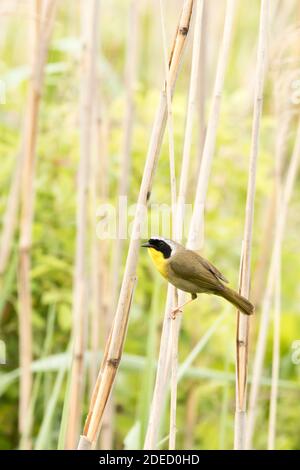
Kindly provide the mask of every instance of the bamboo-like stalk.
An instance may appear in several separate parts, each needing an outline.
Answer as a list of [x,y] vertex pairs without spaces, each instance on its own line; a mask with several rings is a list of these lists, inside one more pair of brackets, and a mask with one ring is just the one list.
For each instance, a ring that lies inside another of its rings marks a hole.
[[177,221],[176,239],[181,242],[182,234],[183,219],[184,217],[183,208],[186,200],[188,183],[188,178],[190,163],[190,157],[192,142],[192,136],[195,113],[197,105],[198,91],[200,87],[199,81],[200,61],[199,62],[200,51],[203,46],[202,39],[202,30],[203,24],[202,20],[203,14],[203,0],[198,0],[196,4],[196,9],[194,37],[193,44],[192,61],[190,82],[188,104],[186,122],[182,161],[180,183],[178,200],[179,210]]
[[[38,42],[42,25],[40,20],[43,18],[43,13],[44,15],[43,9],[45,8],[45,4],[39,0],[32,0],[33,6],[34,22],[34,26],[35,26],[32,31],[32,37],[33,51],[34,51],[36,46],[35,45],[39,43]],[[33,59],[34,61],[34,56]]]
[[[172,207],[172,225],[173,239],[176,234],[176,185],[175,162],[174,137],[173,122],[169,73],[167,54],[165,24],[162,1],[160,0],[160,13],[162,29],[164,56],[166,82],[168,121],[169,149],[170,171],[171,203]],[[171,332],[171,390],[170,415],[169,450],[175,450],[176,434],[176,418],[177,396],[177,373],[178,351],[178,343],[172,339],[176,338],[176,323],[172,321]],[[171,298],[173,309],[177,305],[178,293],[174,286],[170,286]]]
[[[197,187],[193,215],[190,228],[188,240],[188,247],[198,249],[199,247],[195,239],[195,234],[199,232],[203,226],[203,210],[199,201],[205,201],[209,175],[213,156],[222,92],[232,33],[232,29],[235,10],[235,0],[228,0],[225,16],[224,28],[222,42],[218,60],[211,110],[208,122],[207,130]],[[170,332],[169,319],[169,314],[171,307],[171,294],[169,289],[166,304],[157,371],[156,380],[153,397],[144,449],[154,449],[157,441],[160,420],[164,401],[167,389],[167,381],[169,370],[169,360],[168,349]],[[179,200],[177,207],[179,212],[177,219],[184,216],[180,214],[182,210],[186,196],[187,178],[187,169],[186,165],[189,160],[189,152],[187,152],[183,161],[180,179]],[[181,315],[177,314],[175,320],[177,328],[177,338],[179,333]],[[183,304],[185,296],[183,292],[179,291],[179,304]],[[187,144],[186,149],[188,150],[190,146]]]
[[[191,72],[185,133],[181,171],[178,206],[176,208],[176,218],[174,213],[173,221],[174,227],[173,238],[181,242],[184,217],[184,205],[186,200],[188,181],[188,173],[190,165],[190,156],[192,140],[192,132],[196,106],[197,102],[197,94],[199,87],[200,53],[202,41],[203,15],[203,0],[197,0],[195,3],[195,18],[193,46]],[[175,450],[176,446],[176,419],[177,385],[178,353],[179,334],[181,321],[180,316],[172,320],[171,329],[171,385],[170,419],[169,450]],[[178,297],[177,290],[173,291],[173,296],[171,288],[171,294],[174,300],[172,306],[174,308],[178,302]],[[174,193],[172,199],[174,206],[176,201]]]
[[[260,325],[253,371],[253,382],[250,392],[249,417],[249,423],[247,437],[248,447],[251,449],[254,432],[258,403],[258,395],[259,391],[267,338],[267,334],[271,305],[273,298],[273,294],[275,295],[274,316],[274,331],[273,350],[274,356],[272,364],[272,376],[274,380],[272,397],[273,395],[272,404],[270,402],[270,414],[268,444],[269,448],[273,447],[275,438],[276,412],[276,386],[279,363],[279,347],[280,343],[278,337],[280,329],[279,307],[280,303],[278,291],[278,286],[280,257],[280,239],[284,235],[277,232],[281,230],[278,226],[281,222],[277,216],[282,212],[278,208],[278,192],[277,188],[278,184],[278,168],[283,168],[286,154],[286,144],[289,136],[293,114],[289,104],[289,90],[286,84],[290,82],[291,78],[290,72],[282,65],[284,60],[284,50],[287,44],[279,37],[274,47],[275,55],[274,59],[276,70],[279,74],[275,76],[275,88],[274,97],[278,122],[276,130],[275,167],[274,189],[273,194],[275,216],[273,224],[275,227],[274,242],[269,244],[270,255],[269,270],[266,274],[267,280],[262,303],[262,312]],[[284,196],[286,188],[282,192],[280,183],[280,191]],[[286,11],[281,12],[285,15]]]
[[199,42],[201,43],[201,47],[199,47],[199,79],[198,102],[197,106],[198,112],[198,133],[197,156],[197,173],[199,172],[205,139],[206,123],[205,109],[206,105],[207,93],[208,69],[208,62],[207,58],[208,46],[208,39],[207,35],[208,31],[209,11],[209,2],[205,0],[203,2],[202,26],[201,27],[201,38]]
[[[156,379],[144,448],[149,449],[153,449],[157,440],[159,423],[166,393],[169,370],[167,357],[171,359],[171,398],[169,448],[175,448],[176,420],[177,369],[178,339],[180,320],[179,316],[173,321],[170,329],[170,311],[174,303],[173,299],[175,294],[173,287],[169,285],[168,290],[161,341],[157,374]],[[193,52],[191,80],[188,104],[188,116],[186,125],[182,165],[181,170],[178,202],[176,208],[176,218],[173,219],[173,227],[175,226],[174,238],[180,241],[184,215],[183,211],[187,188],[193,118],[197,88],[198,69],[199,59],[198,61],[201,33],[201,24],[199,21],[202,11],[202,2],[197,2],[198,12],[195,29]],[[172,348],[169,351],[169,342]]]
[[[20,190],[24,156],[24,149],[22,148],[17,157],[8,197],[6,208],[3,219],[3,229],[0,244],[0,278],[5,272],[12,248],[17,221],[18,210],[20,202]],[[40,27],[42,18],[41,11],[41,4],[40,0],[31,0],[32,14],[32,22],[29,22],[30,26],[29,33],[31,37],[32,43],[29,49],[31,54],[30,61],[32,67],[35,62],[35,57],[37,53],[37,46],[39,41]],[[26,120],[24,123],[23,139],[25,138]]]
[[[168,61],[167,45],[164,14],[162,0],[159,0],[160,6],[160,16],[162,33],[163,53],[164,64],[165,74],[166,90],[167,104],[167,115],[168,133],[169,153],[170,175],[171,200],[173,219],[173,225],[175,218],[176,212],[175,208],[176,202],[176,184],[175,161],[174,136],[174,129],[172,107],[172,91],[170,87],[170,73]],[[172,227],[172,228],[174,232],[174,228]]]
[[20,375],[19,422],[19,429],[21,436],[21,447],[30,448],[30,428],[27,424],[31,422],[29,415],[32,381],[32,376],[30,368],[32,360],[31,302],[30,271],[30,254],[32,238],[32,227],[34,207],[34,188],[35,160],[39,107],[44,75],[44,67],[55,15],[56,0],[48,0],[44,7],[42,20],[36,16],[36,21],[41,21],[42,25],[38,39],[35,45],[35,53],[33,58],[32,75],[29,87],[23,153],[23,165],[21,186],[20,225],[19,259],[18,278],[19,310],[19,339],[20,343],[19,352],[21,374]]
[[[165,88],[162,93],[152,132],[149,148],[144,170],[133,227],[120,295],[113,326],[110,340],[107,344],[108,354],[99,373],[84,430],[79,445],[79,449],[83,441],[89,441],[90,449],[99,431],[104,410],[113,385],[122,354],[135,281],[135,276],[139,250],[139,229],[142,218],[142,211],[150,197],[155,169],[161,145],[166,123],[167,109],[166,93]],[[178,28],[171,54],[170,63],[170,88],[173,92],[189,28],[193,4],[193,0],[185,0],[183,5]]]
[[[90,386],[92,390],[97,377],[100,362],[99,359],[99,349],[108,336],[111,325],[110,305],[109,300],[111,296],[111,291],[108,255],[110,240],[98,240],[96,231],[92,225],[93,237],[92,235],[91,264],[92,288],[91,323],[90,328],[92,356],[90,374]],[[94,126],[95,136],[93,158],[94,168],[91,176],[92,182],[91,186],[93,211],[91,223],[94,224],[95,216],[97,212],[97,204],[105,203],[108,199],[108,144],[109,124],[107,121],[107,116],[102,103],[97,106]],[[100,437],[100,447],[107,449],[111,448],[112,434],[112,426],[111,413],[109,412],[104,418],[103,427],[103,431]]]
[[150,407],[151,402],[152,390],[154,383],[156,363],[156,359],[153,353],[156,349],[157,341],[157,328],[160,320],[159,317],[160,313],[159,308],[161,296],[161,281],[159,277],[155,277],[154,282],[154,286],[151,297],[150,311],[148,316],[147,339],[145,362],[145,366],[143,369],[143,376],[141,382],[141,386],[139,394],[139,420],[141,424],[140,431],[140,443],[139,448],[142,448],[144,442]]
[[81,401],[83,390],[83,357],[85,349],[87,328],[86,287],[86,252],[88,188],[92,133],[92,117],[95,81],[96,77],[96,57],[97,49],[99,0],[91,0],[88,4],[88,8],[82,4],[83,23],[82,28],[82,38],[83,42],[80,108],[80,157],[77,182],[78,192],[76,225],[77,229],[76,242],[75,267],[73,289],[73,325],[72,329],[73,345],[73,355],[70,381],[69,410],[65,447],[69,449],[75,448],[78,436],[81,414]]
[[[162,35],[162,39],[164,55],[164,62],[166,86],[167,104],[167,113],[169,152],[170,172],[171,203],[172,211],[172,226],[173,238],[176,232],[176,183],[175,160],[174,137],[174,132],[172,108],[172,100],[171,95],[169,71],[166,38],[165,21],[162,0],[160,0],[160,14]],[[175,322],[172,322],[171,331],[171,392],[170,415],[169,450],[175,450],[176,434],[176,416],[177,394],[177,367],[178,345],[177,343],[172,341],[173,338],[176,338],[176,327]],[[176,307],[178,297],[177,290],[174,286],[170,286],[170,289],[172,297],[172,307]]]
[[[177,402],[177,384],[178,362],[178,334],[179,336],[178,328],[180,323],[174,319],[171,325],[171,335],[170,339],[171,349],[170,357],[171,363],[171,370],[170,393],[170,415],[169,438],[169,450],[176,450],[176,438],[177,428],[176,424]],[[172,307],[176,307],[178,300],[177,290],[173,289],[174,299],[172,303]]]
[[[259,145],[260,119],[261,119],[266,59],[267,38],[268,28],[269,0],[261,0],[260,20],[255,83],[254,105],[249,170],[244,235],[242,246],[240,276],[240,294],[248,298],[250,289],[251,252],[254,211],[254,204],[256,185],[256,173]],[[247,428],[246,417],[247,395],[248,350],[250,318],[238,311],[237,316],[236,359],[236,408],[235,415],[234,448],[237,450],[243,450],[246,446],[246,432]]]
[[146,435],[144,445],[144,450],[155,449],[159,431],[159,425],[161,420],[164,403],[167,392],[169,374],[170,372],[169,366],[170,366],[169,346],[170,334],[170,314],[173,302],[172,297],[172,288],[169,286],[167,294],[162,331],[161,336],[159,353],[155,384],[151,404],[149,417]]
[[95,218],[97,211],[97,204],[107,201],[108,195],[108,126],[103,107],[103,103],[100,102],[99,94],[95,91],[95,104],[93,112],[93,146],[90,176],[91,216],[92,233],[91,248],[91,302],[90,341],[92,353],[90,372],[90,381],[91,387],[95,383],[99,366],[99,351],[101,339],[104,341],[107,334],[108,326],[105,301],[106,296],[109,295],[107,260],[107,240],[99,240],[95,228]]
[[[280,333],[281,299],[281,272],[282,240],[283,234],[280,234],[275,248],[274,259],[274,305],[273,328],[273,347],[272,370],[272,382],[270,394],[269,420],[268,439],[268,450],[275,450],[276,428],[278,388],[280,363]],[[277,116],[275,157],[274,181],[275,205],[275,225],[279,227],[281,214],[282,188],[282,171],[285,153],[285,146],[288,129],[287,124],[289,124],[291,119],[291,113],[289,109],[287,111],[287,118],[283,119],[278,98],[280,95],[280,80],[274,82],[274,94],[275,108]]]
[[297,173],[299,167],[300,153],[300,122],[299,120],[295,143],[291,159],[289,164],[282,194],[279,223],[276,227],[276,231],[273,244],[273,248],[268,277],[267,285],[263,301],[261,318],[254,362],[249,404],[249,415],[247,435],[247,448],[251,448],[253,438],[257,409],[257,403],[261,380],[266,344],[266,339],[268,330],[270,309],[271,299],[275,281],[274,276],[276,264],[275,265],[277,248],[284,233],[286,221],[289,202],[292,194]]

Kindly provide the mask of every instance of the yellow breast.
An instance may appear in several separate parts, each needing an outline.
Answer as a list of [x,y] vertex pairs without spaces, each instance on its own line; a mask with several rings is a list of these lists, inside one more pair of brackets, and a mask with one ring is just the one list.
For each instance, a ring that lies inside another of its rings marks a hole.
[[167,278],[167,263],[162,253],[152,248],[148,248],[149,253],[156,267],[163,277]]

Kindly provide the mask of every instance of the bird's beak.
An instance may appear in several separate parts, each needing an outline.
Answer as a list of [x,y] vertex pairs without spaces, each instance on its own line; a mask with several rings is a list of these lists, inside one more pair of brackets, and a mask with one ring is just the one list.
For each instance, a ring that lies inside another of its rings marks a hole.
[[151,246],[151,245],[147,240],[147,242],[142,244],[141,247],[145,247],[150,248]]

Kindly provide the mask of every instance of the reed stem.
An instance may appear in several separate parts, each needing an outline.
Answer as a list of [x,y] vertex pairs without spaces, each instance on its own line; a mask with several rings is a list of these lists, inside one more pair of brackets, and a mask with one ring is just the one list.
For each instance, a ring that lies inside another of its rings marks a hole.
[[[123,346],[125,340],[129,315],[135,282],[135,276],[139,250],[139,232],[143,216],[142,208],[146,206],[150,197],[153,179],[166,124],[167,112],[166,87],[164,87],[161,97],[153,128],[138,199],[137,210],[134,219],[132,232],[119,300],[111,333],[111,338],[108,344],[108,355],[100,370],[94,394],[97,398],[92,401],[84,430],[84,434],[89,441],[91,447],[98,435],[105,407],[113,385],[122,354]],[[173,93],[186,41],[192,10],[193,0],[185,0],[172,50],[169,64],[170,72],[170,87]]]
[[[240,272],[240,294],[247,298],[249,296],[250,286],[251,253],[254,212],[254,204],[256,185],[256,173],[259,148],[259,137],[263,98],[264,80],[266,64],[269,0],[261,0],[261,6],[256,70],[254,104],[251,145],[249,165],[249,173],[247,195],[244,234],[241,257]],[[247,394],[248,351],[250,322],[250,318],[238,311],[237,316],[236,359],[236,406],[235,419],[234,448],[237,450],[242,450],[246,448],[246,433],[247,429],[246,416]]]
[[84,365],[83,358],[86,347],[87,325],[88,313],[86,291],[86,247],[88,212],[88,193],[89,173],[91,161],[92,123],[94,93],[96,76],[96,57],[97,51],[99,0],[91,0],[88,4],[88,8],[82,2],[82,69],[80,103],[80,158],[77,179],[78,193],[77,202],[75,267],[73,289],[73,310],[72,314],[73,320],[72,332],[73,344],[73,355],[70,380],[69,411],[66,438],[65,449],[75,449],[78,438],[81,414],[82,398],[84,379]]
[[[21,448],[27,449],[31,447],[30,435],[31,431],[30,405],[32,386],[32,374],[31,370],[32,354],[32,333],[31,316],[32,304],[30,275],[31,263],[32,228],[34,213],[34,188],[36,147],[38,128],[39,107],[42,90],[46,58],[55,16],[56,0],[48,0],[44,7],[43,18],[38,17],[39,9],[36,13],[34,27],[40,31],[36,41],[32,67],[32,76],[29,85],[25,130],[22,159],[23,163],[21,186],[20,227],[18,282],[19,308],[19,354],[20,370],[19,429],[21,436]],[[36,23],[42,22],[43,27],[39,28]]]

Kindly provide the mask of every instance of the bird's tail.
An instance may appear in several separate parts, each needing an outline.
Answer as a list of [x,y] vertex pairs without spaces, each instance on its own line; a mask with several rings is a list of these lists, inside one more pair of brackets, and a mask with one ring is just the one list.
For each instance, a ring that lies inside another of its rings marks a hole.
[[225,289],[220,292],[219,295],[220,295],[227,300],[241,311],[245,314],[248,315],[252,315],[254,312],[254,307],[252,303],[244,297],[239,294],[234,290],[224,285]]

